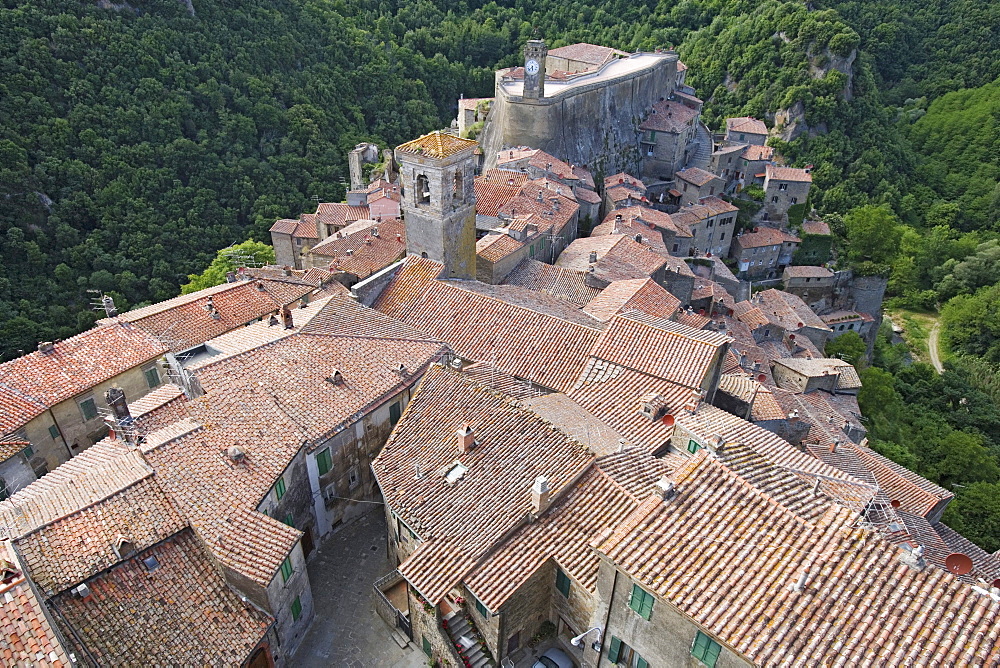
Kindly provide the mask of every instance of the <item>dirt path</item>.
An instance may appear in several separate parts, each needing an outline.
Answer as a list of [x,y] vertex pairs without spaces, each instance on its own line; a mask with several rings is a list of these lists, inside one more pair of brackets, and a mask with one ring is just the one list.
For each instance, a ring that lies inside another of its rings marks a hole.
[[940,322],[935,322],[929,333],[927,345],[930,357],[930,361],[939,374],[945,372],[939,357],[939,350],[938,346],[940,327]]

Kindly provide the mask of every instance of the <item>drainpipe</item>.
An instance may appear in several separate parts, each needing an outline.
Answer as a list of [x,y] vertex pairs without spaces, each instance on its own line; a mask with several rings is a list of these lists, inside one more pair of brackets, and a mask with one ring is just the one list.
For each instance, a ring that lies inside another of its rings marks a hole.
[[617,567],[615,567],[615,572],[613,582],[612,590],[607,612],[604,623],[604,630],[601,637],[601,643],[599,651],[598,650],[597,666],[600,666],[603,656],[603,648],[605,639],[609,637],[609,623],[611,611],[614,603],[615,594],[617,589],[617,582],[619,574]]

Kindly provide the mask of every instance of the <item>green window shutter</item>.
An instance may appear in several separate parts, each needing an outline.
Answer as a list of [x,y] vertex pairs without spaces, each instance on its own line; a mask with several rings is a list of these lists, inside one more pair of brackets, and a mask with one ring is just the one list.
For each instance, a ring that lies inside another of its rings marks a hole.
[[51,425],[48,429],[48,432],[53,440],[57,439],[59,437],[59,433],[58,429],[55,425]]
[[647,661],[641,657],[637,657],[636,664],[636,668],[649,668],[649,665]]
[[288,513],[285,517],[283,521],[286,525],[293,527],[294,527],[294,514],[292,513]]
[[302,610],[302,606],[301,602],[300,597],[296,597],[291,605],[291,609],[293,621],[297,621],[301,616]]
[[158,372],[155,366],[144,371],[147,383],[149,388],[155,388],[160,384],[160,380]]
[[696,635],[690,654],[710,668],[714,668],[721,652],[721,646],[709,636],[700,631]]
[[476,609],[483,618],[488,618],[489,612],[485,605],[481,602],[478,598],[474,597],[475,605]]
[[88,398],[79,404],[84,419],[88,421],[97,417],[97,410],[94,398]]
[[652,607],[653,609],[654,597],[649,592],[643,592],[642,602],[638,611],[639,613],[644,619],[649,620],[651,615]]
[[608,652],[608,660],[613,664],[617,662],[620,655],[622,642],[619,638],[612,636]]
[[570,590],[570,581],[568,577],[561,569],[557,567],[556,572],[556,585],[557,589],[563,596],[568,598]]
[[432,657],[432,647],[430,642],[426,636],[422,636],[422,647],[424,652],[428,657]]
[[628,604],[630,608],[636,612],[641,614],[641,610],[645,592],[638,585],[634,584],[631,593]]
[[291,576],[293,572],[293,567],[290,558],[286,558],[282,563],[280,567],[280,571],[283,579],[283,582],[287,582]]
[[402,409],[401,404],[402,403],[398,401],[390,405],[389,413],[390,417],[390,422],[394,427],[400,418]]
[[34,452],[32,447],[28,445],[22,452],[23,454],[26,459],[30,459],[33,456]]
[[533,245],[532,244],[529,248],[529,255],[530,257],[534,257],[535,253],[535,246]]
[[279,500],[285,495],[286,491],[286,485],[283,477],[280,477],[274,486],[274,490],[276,499]]
[[701,448],[697,441],[693,440],[689,440],[687,448],[688,451],[693,454],[698,452],[697,451]]
[[332,456],[329,447],[321,451],[317,457],[317,462],[319,475],[322,476],[331,470],[332,466]]

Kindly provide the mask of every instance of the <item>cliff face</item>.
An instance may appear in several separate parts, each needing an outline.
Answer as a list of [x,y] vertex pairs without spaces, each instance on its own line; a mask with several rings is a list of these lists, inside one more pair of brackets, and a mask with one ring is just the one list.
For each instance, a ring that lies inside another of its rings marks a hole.
[[657,101],[671,95],[676,77],[676,55],[665,55],[651,60],[650,66],[620,77],[606,78],[596,76],[558,94],[535,101],[529,101],[504,91],[502,84],[498,83],[495,102],[487,118],[481,138],[487,168],[495,165],[497,152],[505,148],[526,145],[541,149],[570,163],[587,166],[597,177],[624,171],[636,172],[639,167],[638,125]]
[[[824,80],[831,71],[841,72],[847,81],[838,93],[839,98],[849,101],[853,98],[853,65],[857,56],[857,49],[852,49],[848,56],[838,56],[827,47],[818,53],[809,53],[809,74],[815,80]],[[792,106],[775,112],[772,118],[774,126],[782,128],[777,134],[783,141],[791,141],[807,132],[810,137],[827,133],[826,123],[820,123],[810,128],[805,118],[805,105],[800,101],[796,101]]]

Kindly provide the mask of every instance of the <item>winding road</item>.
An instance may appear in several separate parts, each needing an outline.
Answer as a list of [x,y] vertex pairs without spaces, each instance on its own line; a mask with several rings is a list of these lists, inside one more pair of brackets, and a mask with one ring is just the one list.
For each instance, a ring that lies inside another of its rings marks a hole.
[[935,322],[930,331],[927,344],[931,363],[939,374],[944,373],[944,369],[939,357],[939,342],[940,322]]

